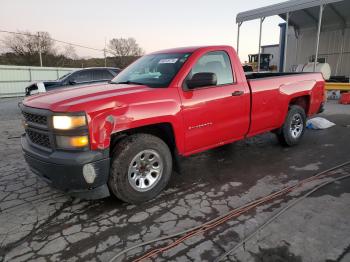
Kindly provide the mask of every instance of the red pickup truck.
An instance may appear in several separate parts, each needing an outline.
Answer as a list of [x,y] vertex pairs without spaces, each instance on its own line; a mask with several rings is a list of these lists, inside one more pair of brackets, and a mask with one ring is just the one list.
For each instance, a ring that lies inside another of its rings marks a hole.
[[321,111],[323,107],[324,97],[324,79],[320,73],[295,74],[291,73],[253,73],[246,76],[236,53],[231,46],[204,46],[172,49],[153,53],[142,57],[125,69],[108,84],[89,86],[82,86],[40,94],[25,99],[21,106],[24,119],[25,133],[21,140],[25,158],[28,164],[33,171],[57,188],[78,197],[94,199],[108,196],[112,193],[126,202],[136,203],[152,199],[164,189],[168,182],[172,173],[174,159],[179,155],[186,156],[262,133],[271,131],[275,133],[282,144],[289,146],[297,144],[303,136],[306,118]]

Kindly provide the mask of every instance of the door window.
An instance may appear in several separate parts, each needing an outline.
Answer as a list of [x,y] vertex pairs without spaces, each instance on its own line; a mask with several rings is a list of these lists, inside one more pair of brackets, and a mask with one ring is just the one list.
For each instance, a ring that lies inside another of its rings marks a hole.
[[100,70],[93,70],[93,79],[94,81],[105,80],[110,80],[114,77],[113,76],[108,70],[102,69],[98,69]]
[[77,83],[89,82],[92,81],[92,75],[90,70],[86,70],[88,71],[83,71],[73,74],[75,75],[71,78],[73,78],[72,80]]
[[214,73],[217,78],[217,86],[221,85],[232,84],[234,81],[230,59],[228,55],[225,51],[213,51],[215,52],[210,52],[204,55],[197,61],[187,78],[187,79],[191,79],[194,74],[199,73]]

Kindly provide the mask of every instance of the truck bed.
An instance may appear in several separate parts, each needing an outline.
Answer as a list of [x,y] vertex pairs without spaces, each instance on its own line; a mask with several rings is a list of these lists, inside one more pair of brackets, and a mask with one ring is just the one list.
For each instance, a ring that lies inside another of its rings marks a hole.
[[[288,109],[288,105],[293,98],[294,97],[306,97],[307,109],[306,114],[309,115],[315,114],[319,110],[319,106],[322,102],[324,93],[323,78],[320,73],[270,73],[253,73],[246,76],[251,92],[251,121],[249,135],[250,136],[280,127],[283,123]],[[310,103],[310,97],[313,96],[313,103]]]
[[[251,73],[246,73],[246,78],[249,80],[265,78],[270,77],[288,76],[293,75],[304,74],[306,73],[294,72],[275,72],[277,73],[269,72],[253,73],[255,72]],[[306,74],[308,74],[307,72]]]

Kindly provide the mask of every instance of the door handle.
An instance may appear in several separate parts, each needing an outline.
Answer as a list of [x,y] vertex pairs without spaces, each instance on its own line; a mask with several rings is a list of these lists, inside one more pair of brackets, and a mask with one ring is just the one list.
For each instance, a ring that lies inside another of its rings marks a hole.
[[236,91],[232,93],[232,96],[240,96],[244,94],[244,92],[242,91]]

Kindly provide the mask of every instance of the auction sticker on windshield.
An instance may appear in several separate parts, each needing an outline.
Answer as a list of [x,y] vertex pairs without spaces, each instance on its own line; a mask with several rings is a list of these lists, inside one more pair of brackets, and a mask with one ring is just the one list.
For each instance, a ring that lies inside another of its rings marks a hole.
[[162,64],[172,64],[177,62],[178,60],[178,58],[175,58],[171,59],[162,59],[157,63]]

